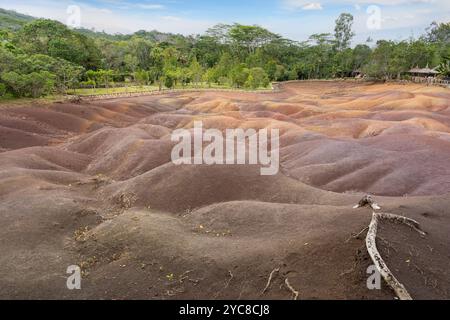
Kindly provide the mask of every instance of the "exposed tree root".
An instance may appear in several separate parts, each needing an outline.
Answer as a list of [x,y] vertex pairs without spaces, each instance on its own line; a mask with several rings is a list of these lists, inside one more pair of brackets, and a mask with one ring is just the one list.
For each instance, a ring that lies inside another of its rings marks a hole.
[[355,239],[360,239],[360,238],[362,235],[363,234],[367,231],[368,231],[369,227],[367,227],[365,228],[358,233],[356,234],[352,234],[352,235],[348,240],[347,238],[346,243],[350,242],[350,240]]
[[377,248],[376,241],[378,229],[378,225],[381,220],[386,220],[391,222],[404,224],[410,227],[422,236],[427,234],[421,230],[418,222],[414,220],[402,216],[385,213],[375,213],[374,211],[367,236],[366,240],[366,244],[368,252],[377,269],[386,282],[394,291],[400,300],[412,300],[411,296],[406,289],[395,277],[389,269],[380,254]]
[[288,289],[292,292],[293,296],[293,300],[297,300],[299,295],[299,292],[294,289],[290,284],[288,278],[286,278],[285,281],[285,283]]
[[230,270],[229,272],[229,279],[226,284],[225,288],[228,288],[231,282],[234,278],[234,276],[232,272]]
[[280,268],[276,268],[278,269],[275,269],[271,272],[268,280],[266,286],[262,292],[262,295],[266,293],[268,290],[271,284],[273,278],[276,272],[277,274],[280,270]]
[[415,231],[419,233],[424,238],[427,234],[423,231],[421,230],[420,225],[418,222],[412,219],[402,216],[386,213],[377,213],[377,215],[380,219],[402,224],[405,224],[410,227]]

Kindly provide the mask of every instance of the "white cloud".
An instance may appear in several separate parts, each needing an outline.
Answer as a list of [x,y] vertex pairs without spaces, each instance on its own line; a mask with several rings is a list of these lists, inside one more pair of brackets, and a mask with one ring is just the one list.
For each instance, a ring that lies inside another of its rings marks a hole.
[[112,33],[131,33],[141,30],[157,30],[163,32],[179,33],[187,35],[202,33],[217,22],[215,21],[188,18],[169,15],[161,15],[157,13],[163,8],[153,7],[154,11],[148,10],[152,7],[147,7],[145,12],[134,12],[132,14],[127,10],[120,9],[119,5],[125,6],[130,3],[112,0],[102,0],[112,4],[117,4],[117,9],[113,6],[109,9],[101,8],[79,2],[69,1],[45,0],[28,0],[20,1],[0,0],[0,7],[31,15],[36,17],[53,19],[66,24],[68,17],[66,10],[68,5],[78,5],[81,10],[81,26],[85,28]]
[[309,4],[309,1],[307,0],[283,0],[283,5],[285,9],[292,10],[297,10],[302,9]]
[[[80,0],[22,0],[18,1],[0,0],[0,7],[14,10],[34,16],[53,19],[66,23],[68,17],[67,10],[68,5],[79,5],[81,10],[81,25],[86,28],[94,28],[99,31],[105,30],[110,33],[131,33],[141,29],[150,30],[155,29],[164,32],[181,33],[186,35],[201,33],[215,24],[221,22],[229,23],[238,22],[245,24],[259,24],[272,31],[294,40],[305,40],[313,33],[333,32],[334,24],[338,14],[334,6],[338,5],[342,10],[342,4],[347,5],[347,10],[355,16],[354,29],[357,35],[357,42],[365,41],[369,36],[376,40],[381,38],[392,39],[405,39],[413,35],[419,36],[432,21],[448,22],[450,15],[450,0],[278,0],[287,11],[280,10],[280,13],[261,17],[255,17],[249,16],[238,21],[232,16],[220,18],[210,18],[206,14],[201,18],[195,18],[191,16],[192,12],[181,12],[176,10],[175,0],[157,0],[141,1],[140,4],[148,5],[147,9],[136,7],[136,3],[131,1],[107,0],[98,0],[97,6],[85,4]],[[374,31],[367,28],[367,21],[368,17],[366,10],[368,4],[378,4],[381,9],[381,30]],[[201,16],[202,12],[196,11],[196,16]],[[151,7],[160,4],[165,7]]]
[[[298,17],[278,18],[271,18],[261,23],[262,26],[289,39],[302,41],[306,40],[313,34],[333,32],[336,16],[327,14],[321,11],[311,11],[300,19]],[[320,24],[316,22],[320,20]],[[322,16],[326,14],[326,17]]]
[[[322,0],[321,3],[323,5],[344,5],[348,4],[359,5],[365,4],[376,5],[390,6],[403,5],[412,5],[416,4],[418,5],[422,4],[437,5],[441,3],[448,3],[448,0]],[[284,8],[289,9],[301,9],[311,2],[307,0],[280,0]]]
[[140,4],[136,4],[136,7],[147,10],[160,10],[165,8],[165,6],[160,4],[150,4],[138,3]]
[[164,20],[171,21],[182,21],[182,18],[174,16],[164,16],[162,17]]
[[334,2],[339,3],[357,3],[362,4],[381,5],[390,6],[399,5],[420,4],[431,4],[439,1],[441,0],[354,0],[331,0]]
[[322,3],[309,3],[305,5],[301,8],[304,10],[322,10],[323,8],[321,4]]
[[317,2],[311,2],[307,0],[283,0],[283,6],[285,9],[293,11],[298,10],[322,10],[323,8],[321,3]]

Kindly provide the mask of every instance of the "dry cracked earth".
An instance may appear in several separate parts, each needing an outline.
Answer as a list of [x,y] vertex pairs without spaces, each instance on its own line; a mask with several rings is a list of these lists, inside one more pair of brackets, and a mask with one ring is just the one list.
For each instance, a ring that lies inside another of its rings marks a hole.
[[[361,84],[350,82],[300,82],[284,84],[279,92],[267,94],[227,92],[189,92],[68,104],[0,106],[0,299],[292,299],[292,294],[285,284],[285,278],[299,293],[299,299],[394,299],[395,294],[384,285],[381,290],[368,290],[366,269],[372,264],[365,247],[364,237],[357,239],[350,237],[370,224],[372,212],[369,208],[351,209],[366,194],[372,194],[385,212],[407,216],[419,221],[428,235],[423,239],[406,226],[384,223],[381,227],[378,246],[390,269],[415,299],[450,299],[450,89],[417,85]],[[171,161],[171,133],[176,129],[191,128],[197,120],[202,120],[205,128],[276,128],[280,130],[280,172],[274,176],[260,176],[260,166],[242,165],[238,166],[174,165]],[[80,265],[83,274],[81,290],[68,291],[66,268],[71,265]],[[270,286],[263,295],[270,272],[278,268]]]

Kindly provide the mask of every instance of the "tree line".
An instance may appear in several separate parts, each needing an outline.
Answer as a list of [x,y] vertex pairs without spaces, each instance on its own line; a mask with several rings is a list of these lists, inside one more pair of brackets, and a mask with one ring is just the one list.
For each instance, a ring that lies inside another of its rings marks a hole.
[[64,93],[75,88],[107,88],[115,84],[126,85],[151,85],[168,88],[189,86],[216,86],[255,89],[269,86],[270,82],[303,79],[328,79],[350,77],[357,71],[375,79],[401,79],[411,67],[440,66],[436,69],[445,77],[450,76],[450,23],[432,23],[420,38],[401,41],[380,40],[374,43],[369,38],[366,43],[351,47],[353,36],[353,16],[344,12],[337,20],[334,32],[311,35],[307,41],[301,42],[292,41],[259,26],[218,24],[201,35],[187,36],[140,31],[130,35],[111,35],[84,30],[71,30],[59,22],[43,19],[33,20],[17,30],[0,30],[0,96],[11,95],[17,97],[38,97],[55,92]]

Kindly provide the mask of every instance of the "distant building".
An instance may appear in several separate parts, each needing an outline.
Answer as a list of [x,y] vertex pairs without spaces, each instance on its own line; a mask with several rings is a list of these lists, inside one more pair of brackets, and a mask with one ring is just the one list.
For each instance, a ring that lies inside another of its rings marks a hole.
[[421,78],[435,77],[440,73],[434,69],[430,69],[428,65],[427,66],[426,68],[419,68],[417,67],[410,70],[407,72],[410,74],[414,77],[423,77]]
[[414,82],[426,83],[429,85],[431,85],[437,82],[438,82],[437,76],[439,75],[439,72],[434,69],[430,69],[428,64],[426,68],[421,68],[417,67],[410,70],[408,72],[411,76],[411,80]]

